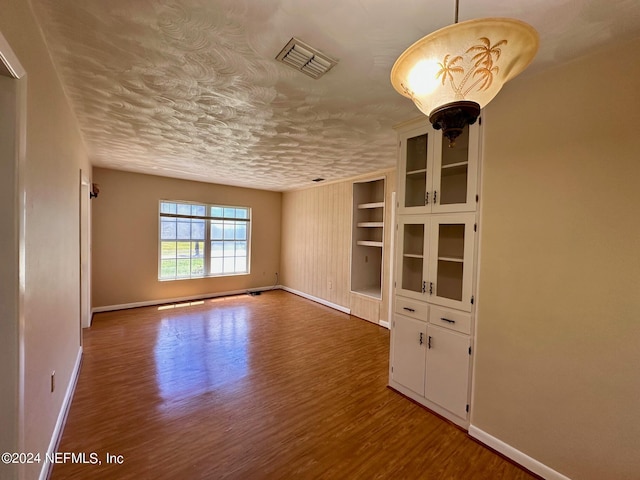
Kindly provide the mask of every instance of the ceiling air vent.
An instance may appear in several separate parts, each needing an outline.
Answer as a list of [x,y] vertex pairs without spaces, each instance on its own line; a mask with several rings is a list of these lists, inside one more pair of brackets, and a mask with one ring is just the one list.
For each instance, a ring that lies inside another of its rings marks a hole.
[[338,62],[294,37],[287,44],[276,57],[276,59],[302,72],[315,79],[320,78],[334,66]]

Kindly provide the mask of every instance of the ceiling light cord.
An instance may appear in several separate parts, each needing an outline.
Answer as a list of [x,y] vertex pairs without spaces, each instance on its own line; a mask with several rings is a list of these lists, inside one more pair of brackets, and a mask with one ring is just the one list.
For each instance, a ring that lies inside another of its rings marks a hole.
[[455,2],[455,6],[454,23],[456,24],[458,23],[459,11],[459,0],[456,0]]

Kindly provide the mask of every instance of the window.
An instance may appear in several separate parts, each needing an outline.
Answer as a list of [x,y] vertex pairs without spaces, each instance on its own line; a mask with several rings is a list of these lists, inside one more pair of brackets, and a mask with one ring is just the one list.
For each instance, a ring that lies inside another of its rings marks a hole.
[[250,208],[199,204],[183,202],[160,201],[160,219],[159,280],[166,280],[242,274],[249,274],[250,230]]

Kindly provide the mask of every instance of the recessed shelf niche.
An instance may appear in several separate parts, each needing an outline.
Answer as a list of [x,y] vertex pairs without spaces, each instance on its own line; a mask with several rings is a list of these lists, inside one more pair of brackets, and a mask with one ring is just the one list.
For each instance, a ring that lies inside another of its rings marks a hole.
[[382,275],[385,203],[385,178],[353,183],[353,211],[352,234],[351,283],[351,291],[378,299],[382,299]]

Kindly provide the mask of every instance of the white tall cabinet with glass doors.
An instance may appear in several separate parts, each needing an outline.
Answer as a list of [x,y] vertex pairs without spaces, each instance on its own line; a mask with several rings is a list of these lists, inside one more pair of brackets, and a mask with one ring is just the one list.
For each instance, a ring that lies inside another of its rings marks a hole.
[[477,195],[480,160],[480,122],[466,128],[453,147],[425,118],[397,127],[399,148],[395,254],[394,311],[391,328],[390,386],[464,428],[469,426],[471,364],[474,327],[478,196]]

